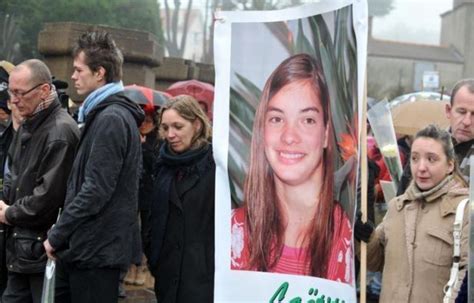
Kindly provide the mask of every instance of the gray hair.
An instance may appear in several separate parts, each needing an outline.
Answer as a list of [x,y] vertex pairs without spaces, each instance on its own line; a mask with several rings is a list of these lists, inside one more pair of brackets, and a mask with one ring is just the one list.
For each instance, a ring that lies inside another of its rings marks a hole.
[[46,83],[50,85],[52,84],[52,76],[50,70],[46,64],[42,61],[37,59],[30,59],[21,63],[14,68],[14,71],[26,67],[30,71],[31,75],[29,81],[38,84],[42,83]]

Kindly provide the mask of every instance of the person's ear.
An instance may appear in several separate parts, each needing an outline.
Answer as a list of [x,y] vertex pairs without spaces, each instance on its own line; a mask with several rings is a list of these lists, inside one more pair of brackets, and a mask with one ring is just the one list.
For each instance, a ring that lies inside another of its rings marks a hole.
[[100,66],[96,69],[98,70],[93,73],[95,74],[98,81],[99,82],[106,82],[105,77],[105,75],[106,71],[104,67]]
[[453,160],[449,160],[448,163],[448,171],[447,175],[452,174],[454,170],[455,166],[455,164]]
[[42,100],[46,100],[49,96],[51,92],[52,87],[52,84],[44,83],[39,87],[40,93],[40,99]]
[[447,118],[450,119],[451,119],[451,112],[452,108],[450,104],[446,104],[445,107],[445,113]]
[[201,131],[202,127],[202,124],[200,120],[199,119],[195,119],[197,120],[193,121],[193,127],[195,131],[195,134],[197,134]]

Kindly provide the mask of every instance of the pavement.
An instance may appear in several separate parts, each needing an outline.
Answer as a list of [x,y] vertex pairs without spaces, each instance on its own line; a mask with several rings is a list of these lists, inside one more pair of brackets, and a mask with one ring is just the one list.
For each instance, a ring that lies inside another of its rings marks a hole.
[[148,270],[145,275],[147,275],[145,284],[143,286],[129,285],[125,285],[126,297],[119,299],[119,303],[157,303],[156,298],[153,289],[154,284],[154,280]]

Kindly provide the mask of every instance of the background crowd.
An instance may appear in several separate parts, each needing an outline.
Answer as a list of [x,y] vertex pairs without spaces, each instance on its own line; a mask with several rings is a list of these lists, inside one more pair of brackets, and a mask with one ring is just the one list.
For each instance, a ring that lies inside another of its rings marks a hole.
[[123,56],[110,35],[102,31],[84,33],[77,41],[73,51],[74,72],[71,76],[78,94],[86,97],[78,112],[69,114],[62,106],[49,69],[42,61],[35,59],[25,61],[15,66],[2,60],[2,109],[2,199],[0,203],[0,219],[2,227],[2,302],[41,302],[45,266],[48,259],[56,261],[55,284],[55,302],[117,302],[121,280],[143,285],[143,267],[149,266],[156,279],[156,294],[159,302],[186,302],[193,298],[203,302],[212,301],[214,245],[214,164],[210,142],[211,130],[209,119],[199,103],[191,96],[170,97],[160,110],[152,101],[143,103],[125,96],[122,80]]

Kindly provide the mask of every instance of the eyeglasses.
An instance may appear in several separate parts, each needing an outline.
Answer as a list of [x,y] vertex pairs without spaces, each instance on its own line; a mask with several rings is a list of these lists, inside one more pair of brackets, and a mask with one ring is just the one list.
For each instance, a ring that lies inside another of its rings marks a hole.
[[8,94],[10,95],[10,98],[14,98],[12,97],[19,98],[23,98],[28,94],[33,91],[37,88],[46,83],[40,83],[25,92],[14,91],[8,90]]

